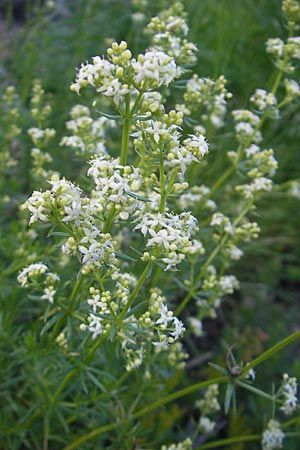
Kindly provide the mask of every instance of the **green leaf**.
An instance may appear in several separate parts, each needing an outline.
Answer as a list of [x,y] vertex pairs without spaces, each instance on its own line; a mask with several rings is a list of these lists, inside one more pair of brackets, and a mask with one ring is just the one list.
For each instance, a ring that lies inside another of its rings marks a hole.
[[151,202],[151,199],[144,197],[128,191],[126,191],[125,194],[126,195],[135,199],[145,202]]
[[228,372],[227,369],[216,364],[209,362],[208,361],[208,365],[214,368],[221,373],[227,376],[228,376]]
[[91,380],[93,384],[97,386],[101,391],[106,392],[106,389],[102,383],[88,370],[86,373],[87,377]]
[[229,411],[231,403],[232,398],[234,394],[234,385],[231,383],[230,382],[227,386],[225,397],[224,406],[225,414],[227,415]]
[[71,235],[69,233],[57,231],[58,232],[54,231],[53,232],[50,230],[47,236],[48,237],[55,236],[53,235],[57,236],[68,237]]
[[70,342],[70,341],[72,337],[72,318],[69,316],[67,319],[67,333],[66,337],[68,342]]
[[117,115],[105,113],[101,111],[97,111],[99,114],[109,119],[115,120],[122,119],[122,116],[121,115]]
[[130,256],[120,252],[116,252],[115,254],[118,258],[128,261],[136,262],[137,260],[135,258],[131,257]]
[[64,311],[61,310],[50,319],[41,330],[40,335],[42,336],[47,331],[61,318],[65,315]]

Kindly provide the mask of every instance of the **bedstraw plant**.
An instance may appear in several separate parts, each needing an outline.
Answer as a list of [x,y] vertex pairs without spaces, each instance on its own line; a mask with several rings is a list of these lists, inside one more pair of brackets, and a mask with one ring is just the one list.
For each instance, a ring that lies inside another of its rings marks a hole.
[[[29,152],[32,161],[31,182],[33,193],[20,205],[19,258],[10,271],[22,289],[22,302],[28,302],[28,310],[21,319],[21,327],[31,322],[30,332],[23,332],[24,345],[13,354],[21,363],[9,380],[17,389],[13,404],[6,404],[2,410],[1,448],[84,449],[94,448],[127,449],[204,449],[251,443],[252,447],[267,450],[283,448],[289,437],[299,439],[299,407],[297,403],[297,380],[287,367],[282,368],[282,382],[269,380],[269,391],[255,381],[261,363],[272,364],[272,356],[300,338],[300,331],[296,331],[252,360],[235,362],[235,349],[228,349],[225,365],[210,361],[210,371],[205,370],[198,381],[188,374],[189,342],[202,343],[207,319],[215,320],[225,299],[239,289],[239,281],[233,268],[243,264],[243,255],[248,242],[259,238],[260,226],[255,214],[260,199],[277,187],[273,181],[278,165],[274,150],[264,143],[264,125],[271,121],[280,121],[287,107],[299,101],[300,91],[297,77],[300,55],[300,2],[284,0],[282,6],[287,32],[286,39],[269,38],[265,48],[277,72],[269,89],[257,88],[250,96],[248,106],[235,109],[234,95],[227,89],[224,75],[211,79],[193,71],[199,52],[195,43],[190,42],[187,15],[181,2],[172,2],[149,21],[145,31],[149,44],[144,52],[134,55],[126,41],[112,42],[104,56],[95,56],[77,69],[71,88],[79,103],[72,107],[59,146],[64,151],[76,156],[78,172],[69,180],[52,167],[53,161],[47,149],[56,132],[47,122],[51,109],[39,80],[34,81],[30,109],[32,126],[27,130],[33,146]],[[265,411],[258,431],[220,439],[219,431],[229,414],[238,415],[240,395],[264,400]],[[10,143],[18,134],[15,90],[10,86],[1,99],[7,112],[1,126],[5,139],[1,155],[1,178],[14,163],[8,152]],[[226,154],[225,166],[217,173],[207,177],[214,154]],[[135,1],[134,21],[145,20],[145,2]],[[281,188],[287,193],[299,189],[299,180],[291,180]],[[225,129],[232,138],[230,144],[220,138]],[[90,104],[81,101],[88,89]]]

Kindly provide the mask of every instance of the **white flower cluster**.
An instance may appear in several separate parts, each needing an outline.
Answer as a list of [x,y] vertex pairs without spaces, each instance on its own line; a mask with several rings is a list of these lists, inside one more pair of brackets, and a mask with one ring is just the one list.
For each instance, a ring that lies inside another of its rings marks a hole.
[[152,18],[146,29],[148,33],[153,35],[152,40],[153,47],[164,52],[173,57],[178,65],[192,64],[196,62],[196,55],[197,49],[196,45],[190,42],[186,38],[189,30],[186,20],[186,13],[184,12],[182,3],[176,1],[169,9],[161,11],[158,16]]
[[259,116],[248,110],[234,110],[232,113],[235,123],[235,127],[236,137],[239,142],[243,144],[246,143],[250,144],[252,141],[257,144],[257,143],[261,142],[262,138],[262,134],[257,128],[260,122]]
[[105,117],[101,117],[94,120],[91,116],[89,108],[81,105],[75,105],[72,109],[70,114],[71,116],[71,120],[66,122],[66,128],[73,133],[71,136],[64,136],[61,140],[60,145],[70,147],[75,149],[76,153],[80,155],[90,156],[99,155],[105,155],[107,154],[105,146],[105,132],[108,127],[113,128],[116,126],[115,121]]
[[199,133],[196,135],[189,135],[189,137],[183,141],[181,146],[174,147],[168,152],[167,156],[166,167],[176,168],[176,169],[181,171],[182,174],[184,174],[188,166],[193,162],[200,162],[203,158],[208,152],[208,144],[204,136]]
[[272,419],[268,421],[267,429],[263,432],[261,444],[262,444],[262,450],[275,450],[283,448],[283,442],[285,435],[281,429],[280,428],[280,424],[276,421]]
[[133,82],[139,91],[151,91],[163,85],[167,86],[176,78],[180,76],[180,71],[175,62],[174,59],[162,51],[154,50],[138,55],[137,60],[132,60],[133,76]]
[[300,199],[300,180],[293,180],[290,184],[289,182],[289,187],[288,192],[290,196],[296,198],[296,199]]
[[43,89],[39,80],[34,80],[33,85],[33,95],[31,101],[31,113],[39,127],[32,127],[27,130],[33,142],[34,146],[31,150],[32,164],[32,174],[36,181],[40,182],[43,180],[47,180],[57,173],[50,170],[46,170],[44,166],[52,162],[52,157],[45,149],[51,140],[56,134],[55,129],[46,127],[45,125],[48,117],[52,110],[51,106],[45,101],[45,94]]
[[41,300],[47,300],[51,303],[55,302],[54,301],[54,296],[56,292],[55,288],[55,284],[60,280],[57,274],[53,272],[50,272],[46,264],[40,262],[36,263],[33,263],[23,268],[19,273],[17,279],[21,286],[26,288],[30,288],[38,292],[39,296]]
[[180,71],[173,58],[162,51],[156,50],[148,51],[144,54],[138,55],[137,59],[133,59],[130,51],[127,47],[127,43],[123,41],[119,44],[114,42],[111,48],[107,50],[108,60],[99,56],[92,58],[92,64],[88,63],[82,65],[78,72],[75,82],[71,85],[71,89],[79,93],[81,89],[88,86],[92,86],[100,93],[112,100],[113,104],[117,109],[122,107],[126,94],[133,93],[151,91],[163,85],[168,86],[174,79],[180,75]]
[[21,132],[21,128],[19,127],[20,113],[20,108],[17,107],[19,99],[15,89],[13,86],[8,86],[2,95],[0,106],[0,131],[2,138],[0,156],[0,177],[5,177],[5,171],[11,167],[15,166],[17,164],[17,160],[11,155],[11,143]]
[[201,416],[199,420],[198,427],[199,431],[207,434],[212,432],[216,424],[209,416],[214,416],[221,408],[218,399],[219,390],[217,384],[212,384],[214,385],[209,386],[205,391],[204,397],[201,399],[196,401],[195,405],[197,409],[199,409]]
[[206,270],[199,288],[198,287],[196,304],[198,308],[198,314],[200,318],[206,317],[215,318],[216,316],[216,310],[220,305],[222,297],[227,294],[232,294],[234,290],[239,288],[239,283],[237,279],[234,275],[225,275],[219,276],[216,269],[212,264]]
[[280,391],[282,398],[283,396],[284,403],[282,407],[280,409],[285,413],[283,414],[289,415],[295,411],[297,407],[297,381],[295,377],[289,377],[289,375],[284,373],[283,378],[282,385]]
[[299,60],[300,58],[300,36],[295,36],[293,37],[289,37],[286,42],[279,38],[271,38],[267,40],[266,45],[266,51],[272,55],[275,63],[278,68],[290,73],[295,71],[294,59]]
[[[165,270],[176,270],[177,265],[184,259],[186,254],[204,253],[203,247],[199,241],[192,239],[193,232],[197,230],[197,222],[194,216],[190,212],[185,212],[178,215],[168,213],[163,214],[146,213],[137,219],[138,223],[133,230],[140,230],[143,235],[148,238],[146,247],[152,249],[152,254],[158,259],[160,258],[162,262],[166,265]],[[144,252],[144,257],[145,261],[150,256],[148,252]]]
[[250,97],[250,101],[258,112],[263,113],[267,117],[275,119],[279,118],[279,111],[277,107],[277,100],[274,94],[263,89],[256,89],[253,95]]
[[250,200],[256,197],[262,193],[270,192],[272,190],[273,184],[272,180],[269,179],[265,177],[258,177],[250,184],[245,184],[236,186],[236,190],[244,196],[245,198]]
[[208,127],[210,123],[215,128],[219,128],[223,126],[227,107],[227,99],[231,98],[231,94],[225,89],[226,79],[222,75],[215,81],[209,78],[200,78],[195,73],[192,78],[193,79],[188,80],[186,90],[183,97],[185,102],[184,105],[178,105],[178,109],[183,111],[186,115],[191,116],[193,113],[197,113],[198,118],[200,113],[201,124],[206,124],[203,126]]
[[139,191],[142,183],[142,179],[139,170],[131,166],[121,166],[118,159],[108,159],[103,156],[92,159],[87,174],[92,177],[95,183],[95,189],[93,202],[99,205],[101,208],[110,209],[113,205],[120,214],[121,219],[127,220],[131,211],[136,209],[136,200],[130,195]]
[[241,242],[248,242],[253,239],[256,239],[260,230],[256,222],[245,222],[239,225],[233,226],[230,219],[222,213],[215,213],[212,217],[211,224],[215,229],[213,237],[218,243],[222,242],[223,252],[225,254],[231,259],[237,260],[241,257],[243,253],[236,245]]
[[[237,185],[236,190],[242,194],[247,199],[251,200],[263,193],[268,192],[272,190],[273,182],[269,177],[271,177],[275,174],[278,164],[274,156],[274,153],[272,149],[261,150],[257,144],[261,139],[261,133],[257,128],[259,125],[259,117],[250,111],[246,110],[236,110],[233,113],[234,120],[238,122],[236,126],[237,138],[242,145],[244,145],[244,150],[246,159],[241,162],[240,166],[241,170],[252,180],[249,184]],[[235,152],[228,152],[228,156],[235,162],[239,162],[239,155]]]
[[188,438],[184,440],[184,441],[177,444],[163,445],[161,448],[161,450],[192,450],[192,442],[190,438]]
[[109,234],[101,232],[102,226],[100,222],[100,230],[95,224],[99,215],[103,210],[101,204],[94,198],[81,197],[82,191],[72,183],[64,179],[61,180],[57,179],[50,181],[52,188],[44,192],[34,191],[31,197],[24,203],[23,208],[28,209],[31,214],[30,223],[31,224],[37,221],[52,223],[50,222],[65,223],[71,226],[69,232],[71,236],[66,241],[62,248],[63,254],[70,255],[78,253],[81,254],[81,261],[85,268],[86,272],[107,263],[114,265],[117,264],[114,251],[114,243]]
[[[120,342],[126,362],[126,370],[130,371],[138,367],[142,364],[144,355],[149,349],[148,343],[151,341],[156,352],[160,352],[172,348],[175,343],[183,333],[185,331],[184,324],[168,310],[165,297],[162,297],[160,289],[152,289],[149,300],[149,307],[138,319],[129,309],[127,315],[121,323],[115,323],[115,318],[122,314],[122,310],[127,304],[131,293],[136,284],[136,279],[131,275],[114,272],[111,277],[116,282],[114,290],[101,292],[100,294],[100,289],[90,288],[91,297],[87,301],[88,305],[92,309],[89,313],[87,324],[83,324],[79,327],[83,330],[88,329],[94,339],[100,335],[105,331],[109,331],[114,323],[118,328],[116,337]],[[176,363],[185,356],[180,348],[175,347],[171,355],[170,364]]]
[[209,200],[210,190],[207,186],[203,185],[198,186],[196,185],[191,187],[187,193],[181,194],[177,201],[179,206],[183,209],[191,208],[195,208],[195,207],[203,209],[214,211],[217,207],[216,203],[210,199]]
[[294,80],[290,79],[285,79],[284,82],[286,91],[286,95],[285,102],[287,103],[292,102],[292,101],[300,96],[300,88],[298,82]]

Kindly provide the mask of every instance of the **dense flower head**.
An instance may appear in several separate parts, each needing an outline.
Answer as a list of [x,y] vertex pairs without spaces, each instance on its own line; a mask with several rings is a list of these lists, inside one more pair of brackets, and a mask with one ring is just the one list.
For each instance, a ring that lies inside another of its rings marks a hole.
[[255,109],[266,116],[274,119],[279,117],[279,111],[277,107],[277,100],[274,94],[263,89],[256,89],[254,93],[250,98],[250,100],[252,103]]
[[282,5],[282,10],[287,20],[295,22],[300,22],[300,5],[298,0],[283,0]]
[[186,38],[188,31],[188,25],[186,21],[186,13],[184,12],[182,3],[176,2],[167,9],[160,12],[156,17],[152,18],[145,31],[147,33],[152,35],[152,42],[151,49],[162,51],[173,57],[177,64],[180,65],[192,64],[196,62],[196,55],[197,49],[196,45],[188,41]]
[[[178,215],[167,213],[164,215],[160,214],[146,213],[136,219],[138,223],[135,227],[135,230],[141,230],[141,232],[147,239],[146,247],[158,250],[162,257],[161,260],[166,265],[165,270],[174,270],[179,263],[184,259],[186,254],[194,254],[195,251],[202,253],[204,252],[202,245],[199,246],[199,242],[192,240],[192,234],[197,228],[197,222],[194,216],[190,212],[185,212]],[[145,259],[148,256],[144,255]]]
[[187,193],[183,193],[178,199],[178,205],[183,209],[191,209],[196,205],[209,210],[214,210],[218,207],[215,202],[209,198],[210,190],[207,186],[203,185],[197,186],[197,185],[191,187]]
[[39,294],[40,300],[47,300],[51,303],[55,302],[54,301],[54,296],[56,292],[55,288],[55,284],[60,280],[57,274],[53,272],[50,272],[47,265],[41,262],[36,262],[38,263],[33,263],[23,268],[19,273],[17,279],[21,286],[26,288],[30,288]]
[[261,444],[262,442],[262,450],[275,450],[283,448],[283,441],[285,436],[284,432],[280,429],[280,424],[276,421],[272,419],[268,421],[267,429],[263,432]]
[[243,196],[247,199],[253,199],[263,193],[266,193],[271,191],[273,187],[273,181],[265,177],[259,177],[254,179],[252,183],[240,185],[236,186],[236,190]]
[[120,214],[121,218],[126,220],[128,218],[130,209],[131,206],[136,207],[136,200],[131,194],[138,192],[141,186],[142,182],[140,171],[132,166],[121,166],[118,159],[108,159],[105,157],[98,157],[90,160],[90,167],[88,170],[88,176],[93,178],[96,187],[92,197],[95,202],[98,198],[98,202],[104,206],[113,203]]
[[180,71],[175,62],[174,59],[163,52],[158,50],[150,50],[143,54],[138,55],[137,60],[132,60],[133,76],[133,80],[136,87],[140,90],[146,91],[153,90],[163,85],[167,86],[176,78],[180,75]]
[[[137,368],[142,364],[145,354],[150,351],[148,343],[152,342],[152,348],[155,353],[159,353],[168,350],[171,357],[169,363],[172,365],[186,357],[180,346],[178,347],[176,342],[185,330],[184,324],[168,309],[166,302],[166,298],[162,295],[160,289],[151,289],[148,309],[137,318],[129,310],[127,316],[122,323],[118,322],[117,340],[119,340],[126,363],[125,367],[128,372]],[[107,291],[102,291],[93,287],[90,288],[90,297],[87,301],[88,305],[91,309],[87,318],[87,322],[81,325],[81,330],[88,330],[92,335],[93,339],[105,332],[109,331],[114,323],[116,315],[122,314],[122,310],[126,307],[133,289],[137,282],[135,277],[130,274],[124,274],[115,270],[112,274],[112,278],[115,283],[115,288]]]
[[75,149],[77,153],[90,156],[97,155],[105,155],[107,154],[105,146],[105,133],[108,128],[114,128],[116,125],[115,121],[107,118],[103,116],[94,120],[92,117],[89,108],[79,105],[75,105],[70,112],[71,120],[66,122],[66,128],[72,133],[71,136],[64,136],[61,140],[60,145],[70,147]]
[[208,78],[201,78],[195,73],[192,78],[188,80],[185,92],[183,96],[185,102],[184,105],[178,105],[179,109],[184,111],[188,116],[194,113],[200,113],[201,124],[205,125],[210,122],[215,128],[219,128],[223,126],[227,107],[227,100],[232,96],[225,87],[226,83],[225,77],[221,76],[215,80]]
[[284,403],[282,407],[280,409],[287,415],[289,415],[296,410],[298,401],[297,398],[297,381],[295,377],[289,377],[289,375],[288,374],[284,374],[281,389],[281,393]]
[[192,442],[190,438],[188,438],[184,440],[184,441],[177,444],[162,445],[161,450],[192,450]]
[[285,42],[279,38],[271,38],[267,40],[266,44],[266,48],[267,52],[273,56],[275,65],[281,70],[285,72],[290,73],[294,72],[295,70],[294,60],[300,60],[300,36],[291,36]]

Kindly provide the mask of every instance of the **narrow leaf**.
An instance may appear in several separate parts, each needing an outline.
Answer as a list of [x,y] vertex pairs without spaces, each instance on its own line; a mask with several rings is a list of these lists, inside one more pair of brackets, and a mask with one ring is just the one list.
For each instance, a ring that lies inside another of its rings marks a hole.
[[227,386],[225,397],[224,408],[226,416],[227,415],[229,411],[233,394],[234,394],[234,385],[231,383],[230,382]]

